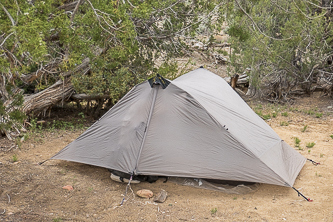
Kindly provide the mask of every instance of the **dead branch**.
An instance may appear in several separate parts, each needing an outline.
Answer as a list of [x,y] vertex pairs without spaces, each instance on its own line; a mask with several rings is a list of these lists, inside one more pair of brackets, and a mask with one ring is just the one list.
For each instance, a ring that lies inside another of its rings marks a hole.
[[2,7],[6,14],[9,18],[12,24],[12,26],[15,26],[15,22],[11,15],[4,6],[0,3],[1,7]]
[[14,34],[14,32],[13,32],[9,34],[3,41],[0,45],[1,48],[3,45],[10,36]]
[[70,22],[72,23],[74,19],[76,12],[77,12],[80,5],[80,3],[81,5],[83,0],[78,0],[73,12],[72,17],[71,15]]
[[7,194],[8,200],[8,205],[10,203],[11,199],[9,195],[10,194]]
[[64,98],[67,100],[71,95],[72,94],[74,89],[73,86],[69,80],[63,82],[63,80],[58,80],[57,82],[48,88],[38,93],[31,95],[27,96],[24,98],[24,102],[22,107],[22,111],[25,113],[29,113],[33,112],[38,114],[39,113],[43,111],[44,111],[44,114],[48,108],[60,102]]

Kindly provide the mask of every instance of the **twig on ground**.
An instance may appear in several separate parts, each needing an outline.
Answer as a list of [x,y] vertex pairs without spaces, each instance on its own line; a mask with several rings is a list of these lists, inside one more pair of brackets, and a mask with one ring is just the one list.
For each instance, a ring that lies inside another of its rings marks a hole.
[[10,198],[9,194],[7,194],[8,200],[8,204],[9,204],[11,199]]

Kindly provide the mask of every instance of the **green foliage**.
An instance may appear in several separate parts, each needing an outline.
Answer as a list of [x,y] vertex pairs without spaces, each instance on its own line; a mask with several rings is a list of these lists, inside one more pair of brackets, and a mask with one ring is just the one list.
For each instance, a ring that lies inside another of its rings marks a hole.
[[332,22],[326,22],[325,14],[327,10],[320,10],[313,5],[310,1],[294,1],[292,5],[289,0],[283,0],[276,3],[275,1],[257,0],[255,1],[239,1],[228,7],[228,12],[227,21],[230,27],[228,31],[232,48],[231,63],[229,64],[228,71],[234,73],[241,73],[250,68],[248,74],[253,87],[264,89],[265,87],[270,89],[273,93],[267,94],[275,99],[281,99],[286,95],[301,82],[299,86],[309,91],[311,84],[303,84],[315,80],[315,74],[314,70],[327,68],[324,61],[328,59],[326,55],[332,52],[331,45],[328,41],[332,42]]
[[[137,0],[125,1],[101,1],[97,0],[83,1],[77,11],[73,14],[73,7],[67,7],[73,1],[55,0],[33,1],[16,0],[18,1],[2,1],[0,7],[0,83],[6,86],[5,93],[0,89],[0,115],[6,115],[7,121],[0,123],[0,129],[10,129],[16,121],[21,122],[26,117],[19,111],[23,101],[22,93],[10,94],[18,88],[23,89],[25,94],[43,90],[60,80],[66,80],[70,76],[76,92],[81,93],[110,97],[109,104],[114,104],[136,84],[158,73],[167,78],[174,79],[178,74],[178,66],[176,59],[189,49],[185,41],[201,33],[220,29],[219,25],[223,20],[222,12],[219,16],[218,11],[223,11],[224,7],[217,7],[218,1],[177,1],[173,0],[159,1],[155,0],[141,1]],[[89,69],[75,71],[85,61],[89,61]],[[5,101],[12,101],[11,105],[14,109],[3,106]],[[107,102],[103,99],[101,103]]]
[[307,130],[308,126],[309,125],[305,125],[301,130],[301,132],[305,132]]
[[288,126],[290,124],[288,122],[282,121],[281,123],[280,121],[280,126]]
[[288,117],[288,112],[284,112],[280,114],[283,116]]
[[271,119],[271,115],[269,114],[263,114],[261,110],[257,111],[259,110],[255,110],[255,113],[259,116],[264,120],[266,120]]
[[217,208],[213,208],[210,210],[211,214],[211,215],[216,214],[217,210]]
[[308,110],[304,112],[309,115],[313,115],[314,113],[315,112],[311,110]]
[[295,147],[300,147],[300,143],[301,141],[298,137],[294,137]]
[[323,114],[321,113],[316,113],[316,118],[321,118]]
[[289,111],[293,111],[291,112],[295,111],[299,111],[298,108],[291,107],[290,106]]
[[308,148],[310,148],[314,147],[315,143],[316,142],[310,142],[306,144],[307,149]]
[[262,115],[262,118],[265,120],[271,119],[271,115],[269,114],[264,115],[266,114]]
[[249,39],[250,37],[250,36],[249,32],[245,29],[243,29],[243,28],[236,25],[233,25],[232,27],[231,25],[227,31],[227,35],[228,34],[232,37],[238,38],[239,40],[239,41],[243,42]]
[[331,135],[330,136],[333,140],[333,135]]
[[18,160],[18,158],[16,154],[15,153],[12,157],[12,162],[17,162]]

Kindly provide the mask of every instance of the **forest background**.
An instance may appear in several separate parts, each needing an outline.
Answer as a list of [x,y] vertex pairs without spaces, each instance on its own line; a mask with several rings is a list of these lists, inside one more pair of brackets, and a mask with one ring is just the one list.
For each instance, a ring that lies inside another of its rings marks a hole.
[[97,118],[110,108],[127,92],[136,84],[158,73],[168,79],[173,79],[190,70],[191,58],[180,67],[179,58],[190,58],[194,52],[199,52],[204,58],[215,58],[215,65],[227,65],[227,76],[246,75],[249,82],[247,95],[277,103],[287,103],[301,95],[310,95],[315,91],[323,91],[325,95],[331,96],[333,88],[332,49],[333,39],[332,20],[333,12],[331,1],[327,0],[253,0],[249,1],[241,0],[202,1],[174,0],[163,1],[121,0],[112,1],[90,0],[47,0],[43,1],[25,0],[0,0],[0,131],[10,139],[22,137],[27,126],[32,126],[31,121],[47,115],[54,106],[75,102],[78,108],[83,110],[82,115]]

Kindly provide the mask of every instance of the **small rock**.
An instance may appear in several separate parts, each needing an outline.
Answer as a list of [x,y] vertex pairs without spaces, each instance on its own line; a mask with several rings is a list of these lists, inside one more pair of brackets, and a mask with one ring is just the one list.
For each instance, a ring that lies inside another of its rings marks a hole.
[[61,188],[68,190],[73,190],[73,187],[71,185],[67,185]]
[[331,109],[332,109],[332,106],[329,106],[326,108]]
[[142,189],[142,190],[137,191],[137,195],[140,197],[145,198],[149,198],[153,197],[153,192],[150,190],[146,189]]
[[167,197],[167,193],[166,191],[162,189],[160,192],[161,193],[158,193],[154,199],[154,202],[161,203],[165,202],[165,201]]

